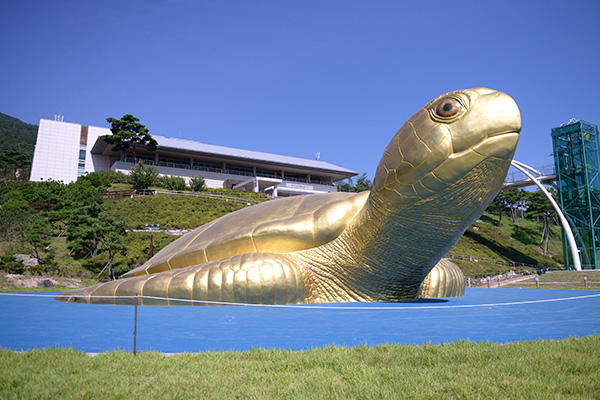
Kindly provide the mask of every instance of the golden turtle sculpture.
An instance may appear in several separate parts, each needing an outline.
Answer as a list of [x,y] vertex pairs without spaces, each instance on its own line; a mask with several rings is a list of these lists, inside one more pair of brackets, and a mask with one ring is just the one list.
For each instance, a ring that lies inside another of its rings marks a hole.
[[518,108],[511,96],[484,87],[447,93],[431,101],[410,118],[391,139],[378,166],[371,191],[359,193],[340,193],[308,195],[270,201],[231,213],[196,229],[167,246],[140,267],[128,272],[122,279],[59,294],[57,300],[88,303],[132,304],[137,293],[143,305],[250,303],[257,304],[288,304],[334,302],[385,302],[412,301],[422,297],[440,297],[461,296],[464,292],[464,277],[456,265],[442,258],[468,228],[483,212],[501,188],[517,144],[522,122]]

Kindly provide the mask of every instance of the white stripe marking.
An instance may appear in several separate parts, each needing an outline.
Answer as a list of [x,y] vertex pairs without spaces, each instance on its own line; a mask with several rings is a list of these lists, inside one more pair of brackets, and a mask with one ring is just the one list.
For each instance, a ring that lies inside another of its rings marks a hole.
[[[138,296],[138,298],[143,298],[157,300],[163,300],[172,302],[176,301],[190,303],[197,303],[217,305],[255,307],[278,308],[307,309],[346,310],[412,310],[435,309],[469,308],[492,307],[522,305],[576,300],[600,297],[599,293],[590,295],[567,297],[551,299],[534,300],[513,302],[501,303],[472,304],[462,305],[451,305],[443,306],[439,305],[423,306],[414,306],[410,307],[404,306],[395,306],[387,307],[375,306],[371,307],[357,306],[346,307],[342,306],[301,305],[278,305],[256,304],[209,301],[182,299],[171,299],[162,297],[148,296]],[[26,294],[28,293],[0,293],[0,295],[6,295],[30,297],[71,297],[73,296]],[[118,298],[135,299],[136,296],[90,296],[93,298]]]

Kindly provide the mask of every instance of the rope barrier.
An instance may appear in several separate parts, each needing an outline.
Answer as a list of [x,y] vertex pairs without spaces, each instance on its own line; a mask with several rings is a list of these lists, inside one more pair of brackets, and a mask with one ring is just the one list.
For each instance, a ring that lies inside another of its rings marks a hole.
[[[456,309],[472,308],[510,306],[555,302],[595,298],[600,297],[600,294],[586,295],[551,299],[533,300],[499,303],[474,304],[458,305],[448,305],[444,306],[440,305],[414,306],[392,306],[388,307],[376,306],[367,307],[363,306],[348,306],[350,307],[338,306],[308,305],[288,304],[277,305],[261,304],[237,303],[228,302],[210,301],[187,299],[171,299],[163,297],[138,295],[139,299],[140,298],[173,302],[196,303],[215,305],[251,307],[276,308],[304,309],[319,310],[362,310],[366,311],[379,310],[385,311],[404,310],[445,309]],[[4,295],[38,297],[62,297],[59,295],[43,295],[23,293],[0,293],[0,296]],[[135,299],[137,296],[89,296],[93,298],[110,298]],[[61,296],[63,297],[70,297],[72,296]]]

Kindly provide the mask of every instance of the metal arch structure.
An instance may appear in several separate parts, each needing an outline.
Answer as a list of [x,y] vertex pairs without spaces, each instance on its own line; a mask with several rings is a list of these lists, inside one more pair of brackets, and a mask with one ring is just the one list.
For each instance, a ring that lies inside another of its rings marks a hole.
[[555,209],[561,221],[564,230],[567,236],[568,243],[569,243],[574,263],[574,267],[578,272],[582,270],[579,256],[579,252],[570,226],[559,206],[542,184],[530,173],[532,172],[541,175],[538,171],[527,165],[515,160],[511,160],[511,165],[521,171],[537,185],[547,197]]

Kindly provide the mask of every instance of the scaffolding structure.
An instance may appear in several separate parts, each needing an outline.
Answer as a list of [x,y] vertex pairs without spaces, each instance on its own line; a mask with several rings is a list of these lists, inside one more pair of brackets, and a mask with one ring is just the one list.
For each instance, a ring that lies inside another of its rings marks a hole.
[[[572,120],[568,123],[552,129],[552,136],[559,200],[560,205],[573,230],[576,242],[580,252],[581,265],[583,269],[600,269],[600,150],[597,126],[581,120]],[[574,265],[568,242],[563,234],[565,265],[571,269]]]

